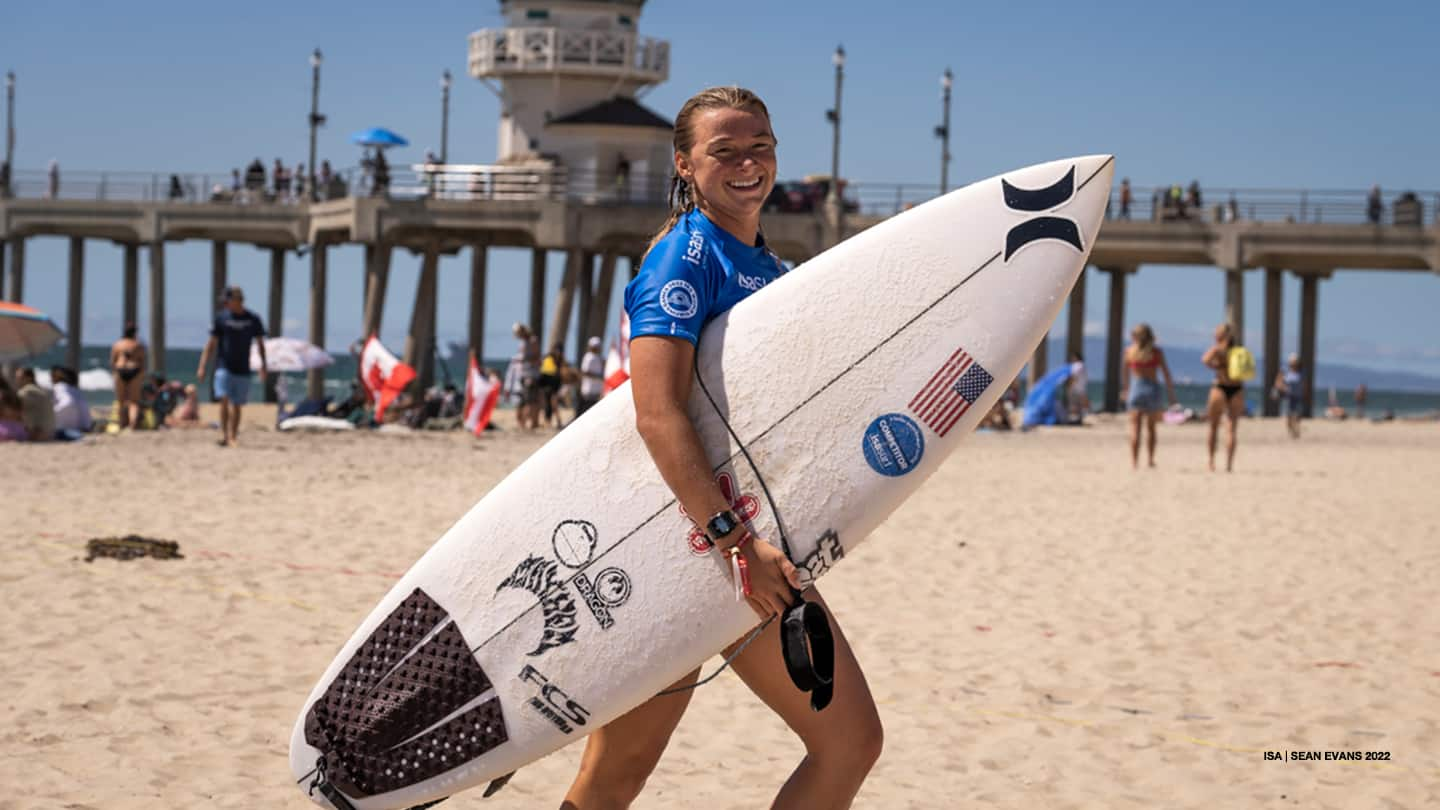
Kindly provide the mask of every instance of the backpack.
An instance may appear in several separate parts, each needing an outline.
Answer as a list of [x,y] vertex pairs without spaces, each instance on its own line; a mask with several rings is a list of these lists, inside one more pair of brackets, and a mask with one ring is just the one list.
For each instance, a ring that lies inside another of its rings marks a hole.
[[1254,356],[1249,350],[1242,346],[1235,346],[1229,350],[1227,357],[1227,376],[1234,381],[1241,382],[1252,380],[1256,375],[1256,370]]

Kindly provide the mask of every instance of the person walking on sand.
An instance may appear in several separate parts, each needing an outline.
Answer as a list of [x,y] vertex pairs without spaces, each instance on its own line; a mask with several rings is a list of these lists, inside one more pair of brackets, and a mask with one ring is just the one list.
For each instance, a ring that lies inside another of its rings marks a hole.
[[557,430],[563,427],[563,418],[559,412],[558,397],[565,368],[562,345],[556,342],[540,362],[537,384],[546,427],[554,426]]
[[1278,373],[1273,384],[1276,397],[1284,400],[1286,407],[1286,425],[1290,436],[1294,439],[1300,438],[1300,422],[1303,405],[1303,395],[1300,359],[1297,354],[1293,353],[1288,356],[1287,368]]
[[211,355],[218,351],[213,388],[216,398],[220,400],[222,436],[219,446],[232,447],[238,445],[238,431],[242,407],[247,403],[251,380],[249,360],[251,341],[257,342],[261,364],[260,377],[263,385],[269,372],[264,343],[265,329],[259,316],[244,307],[244,295],[240,287],[227,287],[223,296],[224,306],[216,313],[209,338],[202,352],[196,374],[197,380],[203,381]]
[[132,322],[127,322],[122,332],[122,337],[113,344],[110,353],[110,365],[112,370],[115,390],[117,418],[121,430],[138,426],[140,421],[140,398],[143,381],[142,376],[146,360],[146,348],[137,340],[137,326]]
[[586,352],[582,357],[579,370],[581,376],[577,396],[576,418],[578,419],[588,409],[599,401],[603,394],[604,382],[604,360],[600,357],[601,339],[597,336],[593,336],[588,339]]
[[1125,349],[1121,371],[1121,387],[1127,390],[1127,405],[1132,468],[1138,468],[1139,454],[1142,426],[1147,430],[1147,458],[1149,467],[1155,467],[1155,452],[1157,444],[1156,426],[1164,409],[1158,376],[1163,373],[1165,384],[1165,395],[1169,405],[1176,404],[1173,379],[1163,352],[1156,344],[1152,328],[1146,323],[1140,323],[1131,332],[1132,343]]
[[[733,86],[707,89],[687,100],[674,120],[670,215],[652,242],[638,274],[625,290],[625,308],[631,323],[631,377],[636,427],[663,479],[688,514],[701,524],[716,556],[742,572],[744,597],[760,622],[786,610],[801,582],[795,567],[770,539],[753,536],[731,511],[730,501],[717,483],[687,407],[693,383],[697,344],[703,325],[784,272],[760,233],[760,212],[776,178],[775,139],[767,109],[756,94]],[[730,664],[740,679],[802,739],[806,754],[780,788],[773,808],[848,808],[881,752],[882,732],[878,711],[853,652],[832,616],[834,640],[834,701],[823,711],[812,711],[807,695],[792,684],[781,653],[780,622],[772,621]],[[675,686],[592,733],[562,807],[572,810],[625,809],[637,798],[687,707],[699,669],[682,676]],[[710,760],[723,770],[727,746],[721,741]],[[812,586],[800,597],[824,607],[825,602]],[[763,282],[741,284],[741,276]]]
[[1229,353],[1237,345],[1230,324],[1223,324],[1215,329],[1215,342],[1202,356],[1202,363],[1215,371],[1215,380],[1210,390],[1207,405],[1209,470],[1214,471],[1220,424],[1223,418],[1227,423],[1226,446],[1226,472],[1233,472],[1233,464],[1238,440],[1238,419],[1244,414],[1245,404],[1242,381],[1232,379],[1229,375]]

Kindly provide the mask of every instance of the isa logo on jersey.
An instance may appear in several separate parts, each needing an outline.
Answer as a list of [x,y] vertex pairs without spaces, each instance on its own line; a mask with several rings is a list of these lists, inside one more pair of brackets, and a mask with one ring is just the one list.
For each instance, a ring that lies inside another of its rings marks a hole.
[[924,452],[924,439],[920,427],[913,419],[898,413],[889,413],[881,416],[872,421],[866,430],[862,439],[862,451],[869,466],[877,473],[889,477],[900,477],[910,472],[919,464]]
[[698,297],[694,288],[691,284],[683,280],[677,279],[668,282],[662,287],[659,298],[662,309],[671,316],[678,319],[688,319],[694,317],[698,310]]

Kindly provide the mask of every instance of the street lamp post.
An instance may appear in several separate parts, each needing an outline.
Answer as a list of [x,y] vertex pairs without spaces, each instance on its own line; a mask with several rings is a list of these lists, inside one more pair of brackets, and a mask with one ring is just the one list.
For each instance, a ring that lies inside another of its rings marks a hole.
[[953,76],[951,70],[947,67],[941,78],[942,96],[943,102],[942,123],[935,128],[935,134],[942,141],[941,158],[940,191],[942,195],[948,191],[948,167],[951,156],[949,150],[951,95]]
[[315,48],[310,58],[310,63],[312,67],[312,105],[309,117],[309,161],[306,168],[307,174],[306,182],[308,198],[312,201],[318,200],[318,190],[316,186],[317,138],[317,128],[325,123],[326,118],[318,112],[318,95],[322,54],[319,48]]
[[450,70],[444,69],[440,84],[442,91],[442,114],[440,148],[440,161],[442,165],[448,163],[448,115],[450,92],[452,81],[452,76]]
[[6,93],[7,101],[5,163],[10,170],[14,170],[13,158],[15,134],[14,125],[14,98],[16,79],[14,71],[8,71],[6,75]]
[[827,119],[831,122],[833,130],[831,178],[827,195],[827,200],[839,201],[839,155],[842,89],[845,54],[843,46],[837,46],[832,58],[835,69],[835,98],[834,107],[827,111]]
[[834,107],[826,112],[827,119],[831,122],[833,129],[831,173],[824,205],[826,225],[830,232],[828,240],[832,245],[844,240],[844,204],[840,189],[839,168],[839,154],[843,73],[845,54],[843,46],[837,46],[832,58],[835,66],[835,100]]

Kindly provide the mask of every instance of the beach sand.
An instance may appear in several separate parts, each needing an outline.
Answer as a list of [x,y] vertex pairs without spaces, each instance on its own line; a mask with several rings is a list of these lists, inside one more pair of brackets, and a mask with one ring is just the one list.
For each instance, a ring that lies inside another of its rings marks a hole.
[[[1162,427],[1158,470],[1131,472],[1121,422],[1103,419],[1089,427],[973,436],[921,490],[820,584],[867,671],[887,731],[884,755],[855,803],[861,808],[1415,808],[1440,804],[1440,615],[1435,599],[1440,560],[1440,424],[1307,423],[1303,441],[1290,441],[1278,420],[1244,422],[1237,473],[1205,472],[1203,427]],[[219,449],[210,430],[121,435],[74,446],[0,447],[4,665],[0,667],[0,808],[307,808],[290,775],[286,751],[296,713],[325,666],[395,578],[486,491],[545,440],[508,431],[477,441],[462,435],[289,435],[247,426],[239,450]],[[803,752],[781,723],[728,672],[699,692],[636,808],[763,808]],[[524,769],[492,800],[464,793],[443,807],[550,808],[558,806],[582,748],[574,745]],[[178,541],[184,560],[83,561],[86,539],[131,533]],[[1265,761],[1264,751],[1384,751],[1388,762]]]

